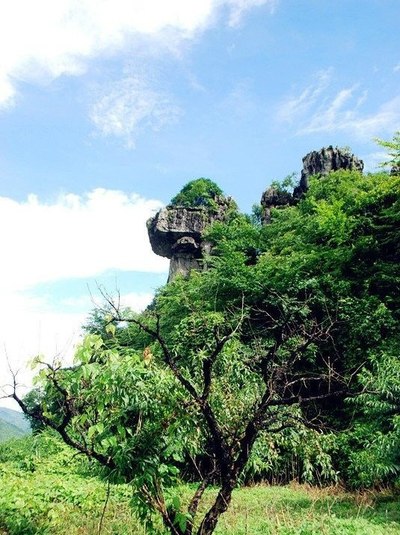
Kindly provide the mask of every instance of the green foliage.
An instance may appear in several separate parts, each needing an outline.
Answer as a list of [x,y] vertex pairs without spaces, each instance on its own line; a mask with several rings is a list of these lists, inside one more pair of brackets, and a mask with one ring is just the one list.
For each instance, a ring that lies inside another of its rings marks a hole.
[[[97,527],[104,504],[106,492],[105,483],[93,475],[93,469],[86,460],[80,457],[52,434],[45,432],[38,435],[10,442],[0,447],[0,483],[2,491],[0,495],[0,529],[4,527],[10,535],[81,533],[78,529],[80,525],[92,526],[92,533],[97,532]],[[114,501],[121,501],[120,510],[124,508],[134,531],[128,533],[142,533],[129,511],[129,488],[113,484],[111,492],[111,506]],[[121,522],[118,533],[127,532],[125,523]],[[80,520],[74,530],[76,516]]]
[[[156,510],[182,535],[194,519],[176,495],[176,486],[187,471],[188,459],[199,475],[208,471],[215,483],[224,482],[224,470],[232,469],[231,459],[246,460],[239,467],[242,478],[296,479],[328,483],[342,477],[355,486],[392,482],[397,478],[399,455],[398,356],[400,255],[399,204],[400,178],[385,173],[363,176],[356,172],[343,171],[310,181],[309,191],[298,204],[276,210],[271,224],[263,227],[236,213],[226,223],[216,222],[204,237],[213,245],[212,254],[207,260],[210,270],[177,279],[160,290],[151,308],[137,316],[126,311],[114,321],[111,312],[93,318],[71,368],[43,367],[37,375],[37,386],[43,394],[37,402],[41,416],[69,437],[70,443],[108,468],[115,481],[130,481],[134,490],[133,502],[142,521],[152,527]],[[172,201],[204,206],[219,194],[200,178]],[[358,395],[357,405],[344,402],[346,395]],[[325,424],[340,435],[318,433]],[[246,455],[255,446],[248,463]]]
[[358,412],[357,424],[351,431],[341,436],[341,449],[348,453],[348,462],[344,464],[343,469],[348,483],[354,487],[367,487],[383,485],[398,479],[400,472],[400,363],[398,358],[400,347],[397,339],[393,338],[386,344],[385,351],[380,354],[371,355],[370,360],[371,366],[365,367],[358,376],[363,388],[363,393],[356,399],[352,401],[352,405]]
[[244,480],[248,483],[267,481],[273,484],[283,484],[295,481],[302,483],[321,485],[336,484],[339,479],[332,461],[332,452],[336,449],[335,436],[331,433],[324,434],[300,425],[296,427],[289,428],[277,435],[272,435],[267,433],[261,434],[257,441],[244,474]]
[[223,192],[215,182],[207,178],[200,178],[191,181],[185,185],[179,193],[171,200],[170,205],[172,206],[195,207],[203,207],[215,209],[217,206],[216,200],[223,195]]
[[[92,535],[99,532],[99,525],[107,494],[106,483],[92,474],[90,465],[55,437],[45,432],[37,436],[11,442],[6,446],[0,446],[0,529],[11,535],[45,534],[60,535]],[[278,535],[317,534],[335,535],[339,534],[396,535],[400,528],[400,516],[397,497],[386,492],[346,493],[337,486],[320,489],[292,484],[288,486],[252,486],[234,491],[232,508],[226,513],[216,531],[220,535],[261,535],[274,534]],[[129,485],[118,485],[112,484],[101,531],[105,535],[148,535],[152,532],[149,526],[141,528],[130,508],[131,489]],[[167,498],[178,510],[190,499],[193,489],[187,485],[181,485]],[[205,495],[206,506],[212,502],[216,491],[211,488]],[[162,527],[158,524],[153,527],[163,534]]]
[[378,144],[386,149],[389,159],[381,164],[379,164],[383,167],[391,166],[390,167],[400,169],[400,131],[396,131],[394,135],[393,134],[393,139],[389,141],[376,138],[375,140]]
[[276,180],[272,181],[271,186],[273,188],[279,193],[292,193],[294,188],[296,185],[298,181],[298,175],[295,171],[285,177],[283,180]]
[[[394,481],[398,474],[399,456],[398,416],[399,406],[395,392],[398,370],[399,293],[400,265],[399,203],[400,179],[383,173],[363,176],[358,173],[341,171],[320,179],[311,180],[308,194],[298,205],[276,210],[271,224],[257,230],[244,219],[231,224],[228,229],[217,223],[208,235],[215,243],[215,256],[211,261],[217,270],[206,275],[208,288],[213,288],[218,299],[237,304],[241,295],[259,305],[271,293],[286,295],[293,314],[297,312],[299,321],[303,321],[307,309],[314,309],[320,317],[333,317],[338,325],[332,329],[334,346],[328,346],[318,355],[310,356],[317,364],[320,359],[332,359],[349,379],[362,366],[359,382],[352,381],[353,392],[368,389],[359,398],[358,405],[326,404],[320,408],[336,429],[346,429],[331,450],[334,458],[334,470],[351,485],[363,486]],[[246,252],[247,244],[258,251],[256,264],[249,263]],[[357,423],[352,433],[347,428],[355,418]],[[385,413],[382,399],[389,404],[389,398],[393,400]],[[377,405],[372,411],[373,399]]]

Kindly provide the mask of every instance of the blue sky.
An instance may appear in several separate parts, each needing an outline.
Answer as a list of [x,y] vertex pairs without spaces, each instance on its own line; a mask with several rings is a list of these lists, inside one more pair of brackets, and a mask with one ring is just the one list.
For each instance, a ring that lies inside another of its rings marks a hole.
[[301,158],[308,152],[327,145],[350,146],[371,171],[384,157],[373,137],[389,139],[400,126],[400,39],[398,29],[400,6],[398,0],[169,0],[94,0],[4,0],[0,6],[0,213],[2,233],[0,340],[0,385],[7,381],[6,355],[14,368],[21,368],[21,382],[30,382],[23,363],[40,351],[50,359],[57,353],[70,358],[81,324],[97,298],[97,284],[119,291],[127,303],[137,309],[146,305],[155,289],[165,282],[168,263],[150,252],[144,221],[171,198],[187,181],[202,176],[212,178],[248,212],[271,181],[301,170]]

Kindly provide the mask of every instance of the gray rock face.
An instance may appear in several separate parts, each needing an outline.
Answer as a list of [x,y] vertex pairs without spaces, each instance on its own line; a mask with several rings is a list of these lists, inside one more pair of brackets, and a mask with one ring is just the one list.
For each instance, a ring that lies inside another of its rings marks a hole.
[[313,151],[307,154],[303,159],[303,168],[299,185],[295,188],[293,196],[298,199],[308,190],[308,178],[313,175],[318,175],[323,176],[333,171],[342,170],[354,170],[362,172],[364,167],[363,161],[358,159],[355,155],[344,149],[336,148],[330,146],[317,151]]
[[147,221],[147,228],[151,246],[155,254],[171,259],[168,283],[178,274],[186,275],[193,269],[203,269],[203,254],[209,251],[209,244],[203,240],[203,232],[213,221],[225,219],[227,210],[230,205],[230,199],[221,199],[216,210],[211,210],[204,207],[190,207],[172,206],[162,209],[152,218]]
[[272,186],[263,193],[261,200],[262,210],[262,222],[266,224],[270,223],[271,219],[271,209],[280,206],[285,206],[293,204],[293,197],[291,193],[284,191],[282,191],[273,186]]
[[307,154],[303,159],[303,167],[299,184],[294,189],[293,194],[287,191],[279,189],[273,186],[269,187],[263,194],[261,199],[262,213],[262,221],[265,225],[271,222],[271,209],[276,207],[293,205],[298,202],[307,190],[309,177],[315,175],[323,176],[328,174],[333,171],[342,170],[354,170],[362,172],[365,164],[353,154],[346,150],[330,146],[317,151],[313,151]]

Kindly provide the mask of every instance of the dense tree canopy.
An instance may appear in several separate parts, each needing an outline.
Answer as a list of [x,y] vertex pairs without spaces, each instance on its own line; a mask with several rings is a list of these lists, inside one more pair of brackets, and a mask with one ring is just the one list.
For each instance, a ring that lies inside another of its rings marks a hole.
[[[363,176],[356,172],[342,171],[311,180],[308,192],[298,204],[273,210],[270,224],[262,226],[237,213],[224,223],[216,222],[206,235],[213,247],[205,272],[192,272],[188,278],[177,278],[159,291],[151,307],[140,315],[120,311],[109,298],[105,312],[97,312],[77,353],[74,366],[66,369],[57,364],[42,366],[37,379],[42,398],[34,407],[18,399],[23,409],[43,423],[57,430],[66,442],[106,467],[114,476],[131,482],[136,490],[137,504],[144,517],[158,511],[170,532],[177,535],[212,534],[220,514],[228,508],[233,488],[245,477],[282,477],[284,456],[297,455],[298,463],[288,476],[329,482],[339,477],[357,486],[390,480],[398,471],[400,457],[399,434],[399,289],[400,241],[399,208],[400,177],[383,173]],[[204,517],[197,522],[196,515],[204,489],[212,483],[219,488],[215,501]],[[174,487],[181,477],[200,482],[190,502],[184,505]],[[374,471],[372,461],[380,457],[380,463]],[[212,188],[211,198],[220,191]]]

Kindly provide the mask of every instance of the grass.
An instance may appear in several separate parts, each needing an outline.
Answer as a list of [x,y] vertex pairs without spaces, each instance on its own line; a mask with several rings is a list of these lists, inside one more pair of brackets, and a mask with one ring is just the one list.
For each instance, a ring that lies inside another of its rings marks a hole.
[[[38,439],[30,437],[0,448],[0,535],[99,535],[99,526],[101,522],[101,535],[149,535],[149,531],[139,524],[130,506],[130,489],[128,485],[111,485],[108,506],[104,507],[107,490],[106,484],[87,470],[87,465],[71,455],[71,451],[50,437]],[[221,519],[216,531],[217,535],[400,535],[400,497],[388,491],[355,493],[348,493],[339,487],[319,488],[292,484],[287,486],[272,486],[262,485],[238,489],[234,494],[231,506]],[[176,489],[183,501],[188,500],[193,489],[187,485]],[[205,495],[206,502],[202,512],[212,501],[216,491],[211,489]]]
[[389,493],[350,494],[337,487],[323,489],[311,488],[307,486],[292,485],[284,487],[267,486],[239,489],[235,494],[231,509],[222,519],[216,533],[220,535],[329,535],[355,534],[376,535],[380,534],[391,535],[400,534],[400,519],[399,500]]

